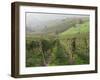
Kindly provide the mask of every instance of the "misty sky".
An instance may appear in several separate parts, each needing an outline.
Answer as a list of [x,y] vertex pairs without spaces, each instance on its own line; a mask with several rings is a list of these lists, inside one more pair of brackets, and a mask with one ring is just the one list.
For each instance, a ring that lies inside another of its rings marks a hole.
[[87,16],[79,15],[71,15],[65,14],[67,15],[61,14],[54,14],[40,13],[26,13],[26,27],[28,27],[28,28],[36,30],[44,28],[47,24],[48,25],[49,22],[53,22],[61,20],[68,18],[75,17],[85,17]]

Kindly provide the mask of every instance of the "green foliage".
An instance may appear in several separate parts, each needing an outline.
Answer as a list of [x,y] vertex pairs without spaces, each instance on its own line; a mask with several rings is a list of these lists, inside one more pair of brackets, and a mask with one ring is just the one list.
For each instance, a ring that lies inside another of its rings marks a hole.
[[88,21],[83,23],[80,20],[80,24],[76,25],[75,25],[72,23],[69,24],[74,25],[72,27],[65,31],[59,34],[53,36],[49,34],[48,34],[44,36],[39,35],[37,36],[29,36],[31,35],[26,36],[26,67],[45,66],[49,66],[66,65],[74,65],[85,64],[89,64],[89,35],[88,37],[89,33],[89,23]]

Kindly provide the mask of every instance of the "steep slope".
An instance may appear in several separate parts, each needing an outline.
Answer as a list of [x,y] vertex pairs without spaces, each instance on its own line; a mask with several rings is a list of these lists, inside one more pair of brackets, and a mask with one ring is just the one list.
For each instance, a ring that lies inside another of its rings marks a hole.
[[89,32],[89,22],[85,22],[81,24],[79,24],[77,25],[72,27],[65,31],[59,34],[59,36],[63,38],[64,37],[73,36],[81,34],[85,34]]

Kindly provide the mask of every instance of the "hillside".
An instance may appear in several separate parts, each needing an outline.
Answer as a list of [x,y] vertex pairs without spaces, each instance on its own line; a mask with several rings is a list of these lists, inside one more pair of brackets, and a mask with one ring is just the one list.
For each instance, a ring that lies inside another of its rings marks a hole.
[[78,65],[89,64],[90,61],[89,56],[90,55],[89,52],[89,17],[84,17],[78,18],[80,17],[74,18],[76,17],[72,17],[68,18],[53,20],[49,20],[50,22],[45,21],[45,25],[41,24],[41,26],[33,27],[29,28],[31,27],[26,28],[26,61],[26,67],[46,66],[50,66],[67,65]]
[[[26,26],[26,34],[34,34],[32,35],[40,34],[44,34],[53,33],[57,34],[61,33],[70,28],[76,24],[82,22],[82,24],[85,20],[86,22],[87,17],[83,17],[85,18],[81,17],[79,18],[67,18],[55,20],[49,21],[51,22],[47,22],[43,25],[39,25],[42,27],[37,26],[36,30],[35,28],[31,28]],[[33,26],[34,26],[34,25],[33,24]]]
[[59,34],[59,36],[63,38],[64,37],[69,37],[81,34],[85,34],[89,32],[89,22],[85,22],[81,24],[79,24],[77,25],[72,27],[65,31]]

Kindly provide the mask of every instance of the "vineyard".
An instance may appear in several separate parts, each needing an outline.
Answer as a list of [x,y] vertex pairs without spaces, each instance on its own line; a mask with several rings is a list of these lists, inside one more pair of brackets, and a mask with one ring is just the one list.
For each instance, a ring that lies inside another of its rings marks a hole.
[[35,35],[26,35],[26,67],[41,66],[49,66],[66,65],[74,65],[89,64],[89,21],[84,21],[84,22],[79,24],[78,27],[74,25],[66,30],[62,32],[51,33]]

